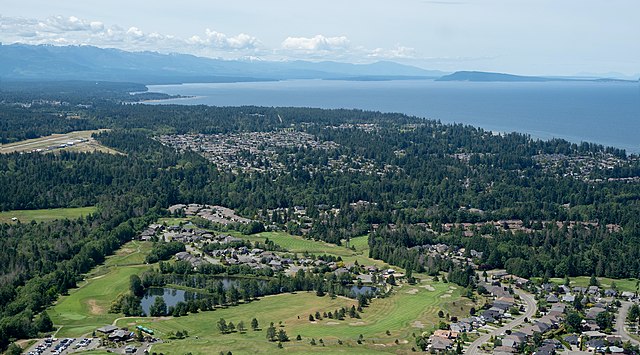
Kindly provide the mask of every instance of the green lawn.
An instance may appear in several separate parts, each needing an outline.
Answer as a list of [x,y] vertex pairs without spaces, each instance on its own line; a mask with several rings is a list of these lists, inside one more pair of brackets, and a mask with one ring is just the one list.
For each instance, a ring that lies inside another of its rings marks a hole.
[[367,254],[369,249],[368,242],[368,235],[364,235],[366,236],[355,237],[357,238],[352,238],[350,241],[350,246],[356,247],[355,248],[357,252],[362,252],[366,254]]
[[[348,319],[342,320],[324,319],[314,323],[308,321],[309,313],[333,311],[338,308],[355,304],[355,300],[343,298],[318,297],[313,293],[302,292],[265,297],[252,303],[175,318],[119,318],[123,315],[107,313],[110,305],[118,294],[127,290],[129,275],[141,273],[150,266],[142,264],[145,256],[151,247],[151,243],[134,241],[124,245],[114,256],[109,257],[103,265],[97,267],[87,276],[87,280],[58,301],[49,311],[55,325],[62,328],[58,331],[57,337],[79,336],[90,333],[98,327],[115,322],[120,326],[144,325],[154,330],[166,343],[154,345],[152,351],[170,353],[216,354],[222,351],[231,351],[235,354],[286,352],[303,354],[326,353],[352,353],[357,354],[410,352],[415,343],[413,336],[434,328],[438,321],[437,312],[441,310],[452,315],[465,316],[471,306],[480,307],[461,297],[459,287],[425,278],[420,284],[397,286],[389,297],[375,300],[363,311],[361,319]],[[284,233],[269,232],[250,236],[240,236],[252,241],[269,239],[293,252],[325,253],[342,256],[345,261],[357,260],[367,264],[375,262],[362,254],[368,237],[354,238],[355,252],[344,247],[310,240]],[[217,329],[216,322],[221,318],[237,323],[242,320],[248,328],[253,316],[259,320],[262,331],[221,335]],[[284,349],[278,349],[277,344],[268,342],[264,336],[269,323],[282,321],[291,341],[284,344]],[[182,340],[169,340],[167,334],[186,329],[191,336]],[[364,336],[364,344],[356,344],[360,334]],[[318,345],[309,345],[311,338],[315,338]],[[294,340],[299,333],[303,341]],[[325,346],[318,343],[322,338]]]
[[[618,290],[622,291],[626,291],[635,292],[637,279],[633,278],[627,279],[614,279],[602,277],[597,278],[602,288],[610,288],[614,281]],[[577,277],[570,278],[570,287],[577,286],[585,287],[589,286],[590,280],[590,276],[581,276]],[[551,278],[550,281],[559,285],[564,284],[564,278]]]
[[115,255],[109,257],[104,265],[99,266],[86,276],[86,281],[80,283],[78,288],[70,291],[68,296],[61,297],[55,305],[51,307],[48,311],[56,327],[61,327],[57,334],[58,337],[80,336],[91,332],[101,326],[109,324],[123,315],[107,313],[112,301],[116,299],[117,295],[127,290],[129,286],[129,277],[134,274],[139,274],[149,267],[141,263],[150,248],[151,243],[134,241],[124,245]]
[[188,218],[176,218],[170,217],[172,218],[162,218],[158,219],[157,223],[162,224],[164,224],[168,226],[176,226],[181,224],[182,223],[186,223],[190,221],[190,219]]
[[37,222],[41,222],[50,221],[58,219],[73,219],[93,213],[98,209],[94,206],[89,207],[71,208],[41,209],[42,210],[17,210],[0,212],[0,223],[13,223],[12,218],[16,218],[23,223],[28,223],[34,220]]
[[[153,351],[176,353],[210,354],[230,350],[235,354],[287,352],[292,353],[335,353],[344,352],[362,354],[377,352],[389,353],[408,352],[415,343],[412,334],[418,335],[424,330],[432,329],[438,321],[437,312],[441,309],[453,315],[466,316],[471,305],[469,300],[460,298],[460,289],[450,284],[425,282],[416,286],[406,285],[396,288],[393,295],[387,298],[374,300],[371,306],[365,308],[361,319],[348,319],[342,320],[324,319],[315,323],[308,322],[308,313],[331,311],[342,306],[354,304],[354,300],[340,298],[318,297],[313,293],[284,294],[265,298],[248,304],[175,318],[154,319],[146,318],[120,320],[117,324],[123,326],[143,325],[152,329],[162,338],[170,332],[188,330],[190,337],[183,340],[173,340],[163,344],[154,345]],[[253,317],[257,318],[263,330],[257,332],[249,331],[245,334],[236,333],[221,335],[217,329],[216,323],[220,318],[237,323],[242,320],[248,326]],[[265,335],[269,322],[277,323],[283,321],[284,327],[292,341],[284,344],[284,350],[277,349],[277,344],[267,342]],[[324,339],[325,347],[309,345],[311,338]],[[360,334],[364,335],[365,343],[358,346],[357,339]],[[303,341],[294,341],[297,334],[302,335]],[[338,345],[338,340],[342,341],[344,345]],[[399,339],[399,344],[395,344],[395,339]],[[386,335],[388,329],[392,334]]]

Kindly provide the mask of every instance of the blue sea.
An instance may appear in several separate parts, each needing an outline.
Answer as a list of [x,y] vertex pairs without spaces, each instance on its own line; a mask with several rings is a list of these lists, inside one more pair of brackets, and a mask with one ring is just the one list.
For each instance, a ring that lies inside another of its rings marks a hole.
[[161,104],[174,104],[228,106],[252,105],[263,106],[284,106],[334,108],[354,108],[386,112],[399,112],[416,116],[439,120],[445,123],[463,123],[498,132],[522,132],[541,139],[561,138],[574,142],[586,141],[626,149],[628,153],[640,154],[640,85],[636,83],[614,82],[532,82],[522,83],[486,82],[441,82],[428,80],[368,81],[308,80],[290,80],[286,81],[238,83],[163,85],[149,86],[149,91],[195,97],[162,101]]

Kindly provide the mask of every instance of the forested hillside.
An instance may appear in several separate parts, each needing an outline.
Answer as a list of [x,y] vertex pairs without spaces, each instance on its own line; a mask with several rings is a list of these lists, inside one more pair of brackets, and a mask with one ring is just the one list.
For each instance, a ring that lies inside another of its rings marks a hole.
[[[447,124],[403,115],[351,110],[324,110],[305,108],[166,106],[128,104],[128,85],[105,94],[70,89],[61,103],[46,100],[44,91],[29,99],[22,89],[2,92],[0,119],[3,143],[73,130],[110,129],[94,137],[101,143],[123,154],[61,152],[0,154],[0,210],[98,206],[97,214],[76,220],[36,224],[0,225],[0,268],[2,284],[0,291],[0,346],[5,346],[9,338],[33,336],[39,330],[34,315],[76,283],[83,273],[103,259],[173,203],[199,203],[232,207],[242,215],[309,238],[341,244],[356,236],[370,233],[370,256],[413,270],[430,272],[450,270],[451,264],[424,255],[422,245],[443,243],[481,252],[478,262],[484,268],[504,267],[520,276],[559,276],[592,275],[614,277],[636,277],[640,272],[640,161],[621,150],[592,144],[573,144],[562,140],[540,141],[521,134],[496,135],[478,128]],[[303,221],[285,211],[298,205],[306,209],[308,219]],[[277,133],[283,138],[276,142],[268,138]]]

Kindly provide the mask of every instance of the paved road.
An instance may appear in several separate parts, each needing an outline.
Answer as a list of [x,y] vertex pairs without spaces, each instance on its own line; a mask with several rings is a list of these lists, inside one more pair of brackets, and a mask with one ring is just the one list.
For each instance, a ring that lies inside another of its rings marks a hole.
[[621,307],[619,308],[615,326],[617,332],[622,338],[623,342],[630,341],[632,344],[640,346],[640,342],[629,335],[625,328],[625,322],[628,311],[632,304],[631,302],[625,301],[621,301]]
[[507,330],[511,329],[524,323],[525,318],[531,319],[536,312],[537,304],[533,296],[519,289],[513,289],[525,303],[526,312],[507,324],[487,334],[482,335],[472,343],[470,345],[466,350],[465,354],[471,354],[476,355],[481,354],[479,347],[484,343],[489,341],[490,337],[499,335],[503,333]]

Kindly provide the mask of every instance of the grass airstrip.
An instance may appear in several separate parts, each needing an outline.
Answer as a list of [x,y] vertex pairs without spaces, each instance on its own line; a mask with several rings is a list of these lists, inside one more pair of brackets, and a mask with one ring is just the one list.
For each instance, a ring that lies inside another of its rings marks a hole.
[[0,144],[0,153],[27,152],[57,152],[61,151],[90,152],[102,152],[112,154],[122,154],[115,150],[102,145],[93,138],[92,134],[101,132],[106,130],[95,130],[77,131],[61,134],[54,134],[47,136],[22,141],[8,144]]
[[17,210],[0,212],[0,223],[14,223],[14,218],[23,223],[28,223],[32,221],[43,222],[59,219],[75,219],[82,216],[86,216],[95,212],[97,208],[93,205],[88,207],[70,208],[42,209],[38,210]]

